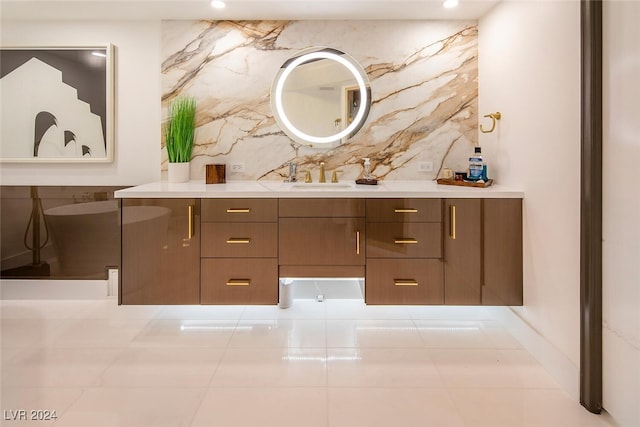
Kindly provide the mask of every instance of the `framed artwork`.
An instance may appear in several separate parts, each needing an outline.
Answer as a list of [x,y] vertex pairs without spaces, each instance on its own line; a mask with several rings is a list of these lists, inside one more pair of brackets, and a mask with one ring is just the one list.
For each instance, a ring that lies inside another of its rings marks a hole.
[[70,47],[0,47],[0,162],[25,163],[104,163],[113,161],[113,46],[109,44],[98,46]]

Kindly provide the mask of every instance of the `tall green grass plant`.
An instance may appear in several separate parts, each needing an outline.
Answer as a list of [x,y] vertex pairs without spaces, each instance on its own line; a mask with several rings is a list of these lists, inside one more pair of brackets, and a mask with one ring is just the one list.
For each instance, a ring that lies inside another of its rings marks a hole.
[[169,162],[174,163],[181,163],[190,162],[194,142],[195,132],[195,117],[196,103],[194,98],[186,97],[174,100],[169,106],[169,118],[165,125],[165,143],[167,150]]

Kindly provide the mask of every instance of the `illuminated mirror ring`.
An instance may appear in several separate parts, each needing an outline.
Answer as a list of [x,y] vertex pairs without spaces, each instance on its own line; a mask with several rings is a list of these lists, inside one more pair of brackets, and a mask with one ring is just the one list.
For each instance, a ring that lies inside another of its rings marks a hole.
[[[360,72],[353,63],[341,55],[331,52],[321,50],[301,55],[287,65],[279,76],[275,90],[275,108],[280,120],[287,130],[302,140],[312,143],[323,144],[334,142],[348,136],[361,125],[361,121],[367,112],[366,106],[368,102],[368,88]],[[310,135],[302,131],[292,124],[285,112],[283,105],[283,89],[288,77],[298,65],[318,59],[326,59],[335,61],[347,68],[356,80],[359,89],[360,97],[359,107],[356,116],[348,126],[337,134],[325,137]]]

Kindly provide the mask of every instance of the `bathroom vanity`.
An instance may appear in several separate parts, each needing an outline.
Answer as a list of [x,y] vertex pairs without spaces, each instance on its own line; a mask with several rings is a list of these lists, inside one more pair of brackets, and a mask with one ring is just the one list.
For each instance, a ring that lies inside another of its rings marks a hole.
[[[440,186],[432,182],[416,181],[393,181],[374,186],[358,186],[348,183],[319,185],[275,182],[235,182],[213,185],[193,181],[185,184],[153,183],[117,191],[115,196],[122,199],[122,255],[119,298],[121,304],[277,304],[280,278],[357,277],[365,279],[365,303],[373,304],[522,305],[522,192],[497,186],[484,189]],[[127,216],[136,215],[139,209],[158,210],[158,215],[149,213],[148,220],[132,220]]]

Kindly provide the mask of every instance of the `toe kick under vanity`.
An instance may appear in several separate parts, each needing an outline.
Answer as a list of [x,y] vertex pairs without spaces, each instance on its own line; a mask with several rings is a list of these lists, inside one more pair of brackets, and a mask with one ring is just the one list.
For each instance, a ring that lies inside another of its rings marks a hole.
[[234,182],[212,185],[192,181],[181,184],[157,182],[117,191],[114,196],[121,199],[122,251],[119,304],[278,304],[281,278],[364,278],[364,299],[367,304],[459,305],[522,305],[522,192],[497,186],[484,189],[440,186],[432,182],[404,181],[383,182],[376,186],[307,187],[276,182]]

